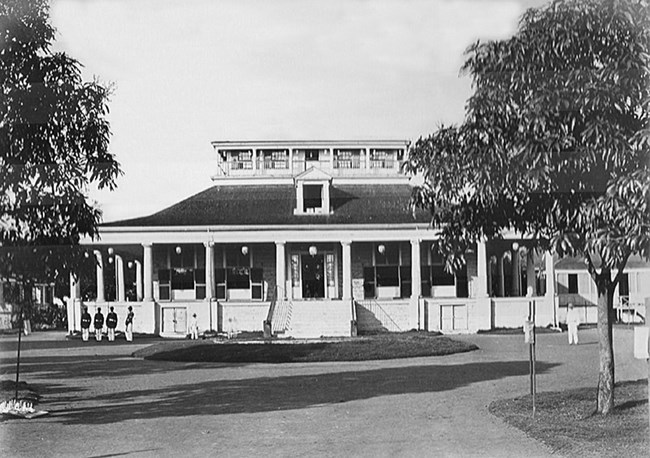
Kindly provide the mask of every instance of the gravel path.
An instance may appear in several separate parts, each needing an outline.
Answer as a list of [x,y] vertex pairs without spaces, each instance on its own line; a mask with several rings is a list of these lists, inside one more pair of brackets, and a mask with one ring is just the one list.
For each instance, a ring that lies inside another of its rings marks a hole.
[[[481,350],[456,355],[367,362],[280,364],[206,364],[147,361],[130,358],[132,352],[155,341],[86,342],[65,340],[62,333],[43,332],[25,338],[21,360],[21,379],[37,387],[43,397],[40,406],[51,414],[34,420],[11,419],[0,422],[0,436],[4,456],[72,456],[95,457],[120,456],[138,457],[219,455],[228,457],[271,456],[550,456],[549,449],[489,414],[486,406],[494,399],[525,395],[529,389],[528,350],[521,336],[470,335],[457,337],[477,344]],[[580,331],[581,346],[568,346],[565,334],[538,334],[537,357],[538,391],[548,391],[595,385],[598,365],[595,329]],[[633,380],[647,377],[646,362],[632,359],[633,331],[627,327],[614,329],[617,380]],[[0,341],[1,379],[13,379],[15,372],[15,336],[1,336]]]

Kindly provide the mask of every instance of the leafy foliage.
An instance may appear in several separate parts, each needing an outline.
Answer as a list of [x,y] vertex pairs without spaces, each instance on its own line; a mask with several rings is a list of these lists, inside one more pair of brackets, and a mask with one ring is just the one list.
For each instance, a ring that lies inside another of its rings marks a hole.
[[413,147],[405,171],[423,176],[423,185],[414,189],[412,203],[431,210],[433,224],[441,229],[440,251],[446,256],[448,267],[456,268],[464,262],[463,254],[469,244],[484,238],[499,238],[504,231],[514,230],[562,256],[581,254],[595,283],[598,294],[599,363],[598,412],[606,414],[613,410],[614,368],[612,341],[613,294],[629,257],[634,254],[650,257],[650,118],[650,8],[647,0],[558,0],[545,7],[528,10],[521,19],[517,33],[507,40],[474,43],[468,49],[463,71],[472,77],[474,92],[467,102],[465,121],[459,126],[442,127],[427,138],[420,138]]
[[650,130],[648,126],[650,107],[650,12],[647,1],[602,0],[598,1],[569,0],[555,2],[544,8],[528,10],[521,20],[518,32],[510,40],[478,42],[469,47],[463,70],[473,78],[474,92],[467,103],[465,120],[461,126],[444,126],[428,137],[418,139],[411,151],[407,171],[424,175],[424,184],[413,192],[413,204],[431,210],[433,223],[442,228],[444,242],[442,248],[453,265],[469,244],[478,239],[499,237],[503,230],[513,229],[537,239],[543,248],[551,247],[560,254],[596,253],[603,268],[620,269],[632,252],[649,256],[650,213],[648,209],[650,173]]
[[78,243],[83,236],[95,237],[102,213],[89,201],[88,192],[90,185],[113,190],[116,178],[122,173],[114,155],[108,151],[110,129],[107,117],[110,88],[95,82],[83,82],[81,76],[81,64],[66,54],[50,51],[56,30],[49,24],[49,8],[46,0],[4,0],[0,5],[0,132],[0,277],[14,277],[29,281],[67,280],[67,273],[85,259]]

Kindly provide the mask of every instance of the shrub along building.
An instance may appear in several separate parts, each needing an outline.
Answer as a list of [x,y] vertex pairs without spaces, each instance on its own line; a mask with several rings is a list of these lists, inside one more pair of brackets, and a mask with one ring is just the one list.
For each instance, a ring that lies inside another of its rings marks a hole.
[[171,336],[186,336],[189,317],[196,313],[201,331],[261,331],[281,337],[351,336],[358,332],[420,330],[451,332],[474,332],[484,329],[522,326],[531,300],[536,301],[536,321],[539,326],[558,324],[558,304],[551,255],[537,256],[517,237],[477,244],[467,253],[465,269],[452,275],[444,270],[444,263],[436,248],[436,231],[430,227],[428,214],[409,209],[410,179],[399,172],[408,152],[408,141],[376,141],[266,141],[212,142],[216,158],[214,186],[153,215],[101,225],[99,240],[87,244],[97,261],[96,275],[85,285],[71,278],[69,317],[69,331],[78,330],[82,302],[90,308],[114,306],[120,318],[118,328],[123,328],[127,305],[133,306],[135,315],[134,331]]

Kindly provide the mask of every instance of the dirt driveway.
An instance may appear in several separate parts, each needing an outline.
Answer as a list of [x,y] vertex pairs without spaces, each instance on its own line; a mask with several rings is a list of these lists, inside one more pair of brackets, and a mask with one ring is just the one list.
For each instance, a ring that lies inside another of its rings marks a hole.
[[[33,420],[6,420],[0,424],[0,436],[4,456],[82,456],[86,457],[133,456],[329,456],[549,456],[548,449],[489,414],[486,407],[492,400],[523,395],[529,390],[528,349],[521,336],[496,336],[474,335],[458,337],[478,344],[480,351],[449,356],[380,361],[340,363],[265,364],[192,364],[137,360],[128,356],[136,349],[153,341],[101,343],[64,340],[63,333],[36,333],[25,339],[21,361],[21,379],[37,386],[43,397],[40,407],[52,414]],[[581,331],[581,346],[567,346],[566,334],[538,335],[538,391],[596,385],[597,349],[595,330]],[[616,328],[614,333],[618,380],[633,380],[647,377],[645,362],[632,359],[632,329]],[[12,379],[15,368],[15,335],[0,337],[1,378]]]

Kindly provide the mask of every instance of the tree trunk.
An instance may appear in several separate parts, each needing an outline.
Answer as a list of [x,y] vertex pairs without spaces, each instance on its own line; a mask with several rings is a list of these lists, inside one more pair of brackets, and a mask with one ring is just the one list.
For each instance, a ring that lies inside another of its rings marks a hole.
[[611,315],[610,311],[613,307],[613,290],[609,276],[609,271],[606,278],[601,277],[597,283],[598,297],[598,325],[597,323],[599,346],[599,373],[597,403],[597,412],[603,415],[607,415],[613,411],[614,405],[614,387],[615,379]]

